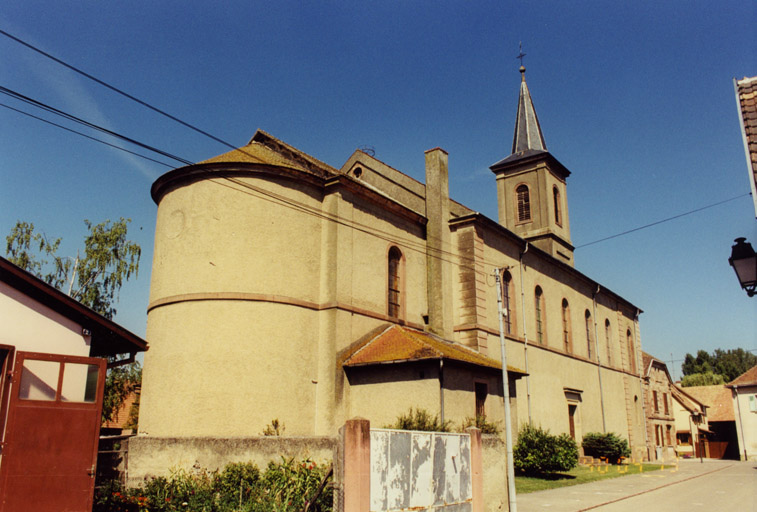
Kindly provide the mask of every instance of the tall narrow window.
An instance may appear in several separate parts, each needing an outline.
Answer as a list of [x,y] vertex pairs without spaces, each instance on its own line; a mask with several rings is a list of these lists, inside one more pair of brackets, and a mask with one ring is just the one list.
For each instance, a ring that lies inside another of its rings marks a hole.
[[565,299],[563,299],[562,304],[562,318],[563,336],[564,350],[568,353],[572,353],[572,349],[570,321],[570,313],[568,301]]
[[607,364],[609,367],[612,363],[611,334],[611,330],[610,323],[609,319],[606,319],[605,324],[605,336],[606,340],[607,360]]
[[665,415],[669,415],[668,395],[666,394],[668,393],[663,393],[663,401],[664,411]]
[[514,309],[512,276],[508,271],[504,271],[502,278],[502,299],[504,319],[504,326],[506,334],[514,334],[515,329],[514,326]]
[[400,314],[400,264],[402,255],[400,251],[397,247],[392,247],[389,252],[388,259],[388,316],[394,318],[399,318]]
[[653,391],[653,404],[654,412],[657,413],[659,412],[658,395],[657,391]]
[[561,220],[560,197],[560,193],[556,185],[553,189],[554,209],[555,223],[561,226]]
[[544,299],[542,290],[538,285],[535,289],[535,308],[536,330],[538,343],[541,345],[545,345],[545,329],[544,306]]
[[591,313],[587,309],[585,312],[585,324],[587,347],[587,354],[589,359],[592,359],[592,338],[591,317]]
[[634,343],[632,335],[630,329],[627,332],[627,341],[628,349],[629,365],[630,371],[635,374],[636,372],[636,365],[635,356]]
[[519,186],[516,188],[517,204],[517,214],[518,222],[525,222],[531,220],[530,205],[530,199],[528,186],[524,184]]

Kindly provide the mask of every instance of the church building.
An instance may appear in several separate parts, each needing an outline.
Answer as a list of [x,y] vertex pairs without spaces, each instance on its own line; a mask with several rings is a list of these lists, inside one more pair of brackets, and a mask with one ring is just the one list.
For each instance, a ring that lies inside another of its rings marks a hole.
[[467,418],[481,417],[503,426],[504,416],[497,291],[493,272],[500,272],[513,428],[529,423],[580,439],[587,432],[614,432],[629,440],[635,455],[646,453],[638,307],[575,269],[570,230],[567,181],[571,172],[548,151],[522,70],[512,152],[491,166],[498,197],[498,219],[492,220],[450,198],[447,151],[437,148],[425,151],[425,184],[358,149],[337,169],[259,130],[247,145],[203,162],[169,171],[153,184],[151,194],[158,207],[146,338],[150,344],[145,360],[138,436],[158,438],[256,436],[276,419],[291,436],[332,436],[348,418],[365,417],[376,427],[387,426],[411,408],[422,408],[457,427]]

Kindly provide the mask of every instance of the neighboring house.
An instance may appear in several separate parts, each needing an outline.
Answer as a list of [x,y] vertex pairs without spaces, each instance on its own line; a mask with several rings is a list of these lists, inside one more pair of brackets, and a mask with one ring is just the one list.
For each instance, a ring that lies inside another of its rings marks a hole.
[[739,117],[747,164],[748,175],[752,198],[755,208],[755,214],[757,217],[757,76],[749,78],[745,77],[738,81],[734,79],[734,85],[739,112]]
[[[568,170],[547,150],[524,77],[521,85],[512,154],[491,166],[500,211],[495,221],[449,198],[448,154],[439,147],[425,152],[425,185],[363,151],[356,151],[341,168],[334,168],[259,130],[245,147],[165,174],[152,185],[151,195],[158,206],[147,332],[151,347],[145,358],[138,435],[129,446],[143,439],[255,436],[277,418],[292,436],[333,436],[346,420],[361,414],[378,427],[391,422],[414,405],[455,424],[482,412],[489,421],[504,422],[497,290],[493,273],[500,268],[508,368],[518,426],[530,421],[556,433],[570,433],[580,442],[584,433],[609,431],[628,439],[636,456],[646,453],[642,396],[639,308],[574,268],[567,197]],[[130,457],[130,472],[140,463]]]
[[707,417],[709,430],[708,439],[709,450],[706,456],[719,459],[738,459],[738,442],[734,410],[734,405],[731,390],[723,385],[711,385],[709,386],[695,386],[683,388],[686,392],[707,407]]
[[91,510],[94,474],[106,368],[106,355],[133,354],[148,349],[145,341],[76,301],[5,259],[0,257],[0,437],[0,511],[33,510],[38,511]]
[[141,386],[137,385],[134,391],[132,391],[125,397],[118,410],[114,412],[111,419],[104,422],[101,426],[101,431],[110,435],[115,435],[122,434],[125,429],[127,431],[133,428],[129,424],[133,408],[139,406],[139,398],[141,391]]
[[754,366],[727,385],[731,392],[735,412],[739,451],[739,458],[743,460],[757,460],[757,366]]
[[679,457],[709,457],[708,435],[710,434],[707,418],[707,407],[699,401],[679,387],[675,385],[671,388],[673,403],[673,411],[675,419],[676,436],[677,440],[676,453]]
[[650,460],[667,460],[675,457],[676,437],[676,425],[673,400],[673,390],[675,386],[671,378],[665,363],[642,351],[644,386],[648,452]]

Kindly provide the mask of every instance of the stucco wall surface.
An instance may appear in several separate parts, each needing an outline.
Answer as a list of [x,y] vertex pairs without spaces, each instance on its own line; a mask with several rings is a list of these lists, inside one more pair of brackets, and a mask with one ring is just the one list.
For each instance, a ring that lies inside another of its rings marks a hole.
[[2,328],[0,335],[0,344],[15,346],[17,351],[22,351],[61,354],[77,356],[89,356],[90,350],[90,337],[82,334],[82,326],[72,321],[49,308],[37,302],[4,283],[0,283],[0,324]]

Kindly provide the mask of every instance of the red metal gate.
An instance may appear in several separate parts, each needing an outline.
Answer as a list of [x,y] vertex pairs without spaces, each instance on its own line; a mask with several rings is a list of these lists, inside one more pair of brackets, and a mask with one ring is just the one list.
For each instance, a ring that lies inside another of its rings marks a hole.
[[105,359],[18,352],[15,361],[8,405],[8,413],[0,462],[0,512],[29,512],[91,511],[102,399],[105,381],[106,363]]

